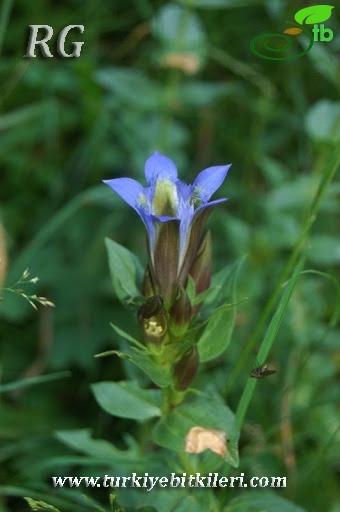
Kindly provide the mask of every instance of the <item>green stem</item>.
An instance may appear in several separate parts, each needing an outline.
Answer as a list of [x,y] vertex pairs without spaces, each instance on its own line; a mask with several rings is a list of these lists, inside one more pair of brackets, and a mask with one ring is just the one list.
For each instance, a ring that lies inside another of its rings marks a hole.
[[[259,361],[265,361],[270,350],[273,344],[282,321],[291,296],[304,265],[305,257],[301,257],[300,260],[296,266],[291,278],[287,284],[277,308],[268,327],[267,331],[262,343],[261,348],[258,354]],[[236,414],[236,421],[239,428],[241,427],[248,407],[258,379],[249,378],[246,385],[240,400]]]
[[1,54],[3,42],[4,40],[5,34],[9,19],[11,8],[12,8],[13,0],[4,0],[3,3],[1,11],[0,20],[0,54]]
[[184,398],[185,394],[185,392],[176,391],[173,387],[174,386],[169,386],[166,388],[162,388],[162,403],[161,407],[162,411],[162,415],[164,415],[168,413],[175,407],[181,403]]
[[325,173],[322,176],[318,187],[306,217],[300,237],[292,252],[290,257],[279,278],[276,286],[251,336],[238,361],[228,379],[223,393],[225,397],[232,388],[233,384],[238,376],[243,370],[262,330],[276,303],[281,292],[282,285],[288,278],[291,274],[294,267],[305,247],[312,226],[315,221],[317,214],[328,187],[332,181],[338,169],[340,162],[340,145],[334,149]]

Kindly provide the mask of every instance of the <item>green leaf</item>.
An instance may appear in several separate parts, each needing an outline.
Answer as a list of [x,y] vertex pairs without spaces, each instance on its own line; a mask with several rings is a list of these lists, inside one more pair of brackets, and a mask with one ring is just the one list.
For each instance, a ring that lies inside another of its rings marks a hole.
[[[81,511],[87,511],[85,510],[103,512],[102,507],[83,493],[60,489],[58,493],[53,496],[53,499],[58,506],[60,511],[63,512],[70,510]],[[25,498],[29,494],[34,496],[34,500],[42,506],[49,506],[45,500],[44,502],[40,499],[48,500],[51,498],[51,494],[50,490],[43,490],[42,484],[38,486],[38,490],[33,489],[32,486],[28,488],[6,485],[8,486],[0,486],[0,496],[13,496]],[[54,509],[45,509],[46,512]],[[3,512],[3,509],[0,509]]]
[[73,430],[58,431],[54,434],[58,440],[73,450],[75,450],[81,455],[73,456],[63,456],[49,457],[43,464],[44,470],[50,473],[53,468],[55,473],[57,467],[83,466],[112,466],[119,467],[122,474],[129,473],[133,471],[143,472],[146,466],[157,474],[161,469],[161,462],[152,458],[152,456],[146,455],[142,458],[140,456],[140,449],[137,441],[127,435],[125,437],[128,447],[121,450],[111,443],[105,440],[92,438],[90,429]]
[[[242,492],[242,495],[235,498],[230,501],[225,512],[262,512],[266,511],[275,512],[304,512],[304,509],[277,495],[269,491],[255,491],[254,489],[250,492]],[[272,477],[268,477],[269,481]]]
[[[259,351],[257,356],[259,361],[266,361],[267,357],[279,330],[287,307],[294,289],[297,283],[304,265],[305,257],[301,257],[296,264],[292,273],[292,275],[288,282],[285,283],[283,291],[275,311],[272,317],[264,337]],[[241,396],[236,414],[236,419],[239,426],[243,425],[244,418],[248,407],[256,386],[257,380],[249,378]]]
[[41,119],[45,111],[48,104],[44,102],[45,103],[40,103],[32,104],[28,106],[20,108],[16,110],[12,109],[10,113],[0,115],[0,130],[6,130],[17,127],[23,123],[32,123],[36,122]]
[[142,350],[146,350],[146,347],[141,343],[137,340],[121,329],[117,326],[112,323],[111,322],[111,326],[115,331],[118,335],[135,345],[140,349]]
[[141,389],[136,382],[100,382],[92,385],[91,387],[98,404],[108,413],[116,416],[138,420],[145,420],[162,415],[159,405],[160,401],[160,394],[159,390],[149,390]]
[[336,102],[325,99],[321,99],[311,107],[307,113],[305,120],[305,126],[311,138],[320,141],[338,142],[340,139],[340,102]]
[[195,302],[199,303],[200,301],[204,300],[204,307],[213,307],[214,309],[218,306],[224,305],[233,294],[233,277],[238,270],[239,266],[243,263],[244,259],[243,257],[231,264],[226,266],[218,272],[213,275],[210,288],[206,291],[198,295],[198,296]]
[[[239,272],[245,258],[241,258],[233,265],[223,269],[222,274],[219,273],[221,288],[216,290],[214,296],[217,303],[221,298],[225,301],[227,296],[231,297],[232,304],[224,304],[219,308],[214,311],[211,315],[207,325],[198,343],[199,356],[201,362],[209,361],[221,355],[227,348],[231,339],[236,316],[236,309],[235,305],[236,299],[236,283]],[[211,302],[212,296],[209,296],[207,303]],[[213,286],[215,281],[213,278]]]
[[[183,403],[160,420],[155,425],[152,435],[153,440],[159,445],[179,452],[183,452],[185,448],[185,438],[192,427],[199,426],[205,428],[210,428],[220,430],[226,432],[227,446],[227,452],[225,458],[226,462],[234,467],[238,467],[238,449],[237,445],[239,436],[239,431],[236,425],[234,414],[232,412],[217,395],[207,395],[196,399],[190,403]],[[217,460],[221,459],[216,455]]]
[[134,364],[138,367],[158,386],[162,388],[171,385],[171,378],[170,371],[162,366],[161,366],[154,361],[152,354],[145,350],[142,351],[132,346],[127,352],[122,352],[115,350],[111,350],[97,355],[96,357],[104,356],[115,355],[121,358],[129,361]]
[[[188,494],[187,489],[176,487],[167,489],[158,488],[154,487],[151,492],[147,492],[143,493],[143,505],[146,506],[153,507],[151,509],[147,508],[146,512],[202,512],[215,511],[219,510],[217,501],[213,494],[202,488],[202,489],[195,488],[194,492]],[[144,509],[137,508],[136,512],[144,512]]]
[[58,440],[73,449],[96,458],[111,459],[117,455],[122,456],[122,454],[126,455],[126,451],[118,450],[114,445],[107,441],[98,439],[93,439],[91,436],[91,431],[88,429],[80,429],[78,430],[73,430],[57,431],[55,434]]
[[323,265],[338,265],[340,262],[340,241],[339,237],[324,235],[315,235],[310,238],[310,245],[308,255],[309,260],[315,263]]
[[300,24],[313,24],[320,23],[329,19],[331,15],[331,10],[335,7],[328,5],[314,5],[302,9],[297,12],[294,17],[296,21]]
[[[150,79],[142,70],[138,69],[118,67],[108,67],[110,68],[100,69],[96,72],[95,77],[98,83],[104,87],[109,93],[110,105],[115,103],[128,105],[129,108],[134,107],[142,108],[144,110],[152,110],[159,109],[162,104],[163,98],[163,92],[161,86],[157,82]],[[135,94],[137,89],[140,94]]]
[[199,17],[194,13],[190,12],[175,4],[168,3],[162,7],[152,21],[152,30],[155,36],[164,42],[172,46],[175,51],[194,49],[196,45],[199,45],[205,42],[205,33]]
[[317,188],[317,182],[313,176],[298,176],[292,180],[282,184],[282,185],[273,189],[267,195],[264,204],[269,219],[270,218],[277,213],[280,217],[284,211],[288,212],[299,210],[307,207],[310,203],[314,195]]
[[39,376],[25,378],[20,380],[0,385],[0,393],[2,393],[34,385],[39,385],[48,382],[61,379],[67,378],[71,376],[71,372],[67,371],[58,372]]
[[160,387],[167,387],[171,382],[171,377],[169,369],[159,365],[153,358],[151,354],[146,352],[147,351],[142,352],[133,347],[132,348],[129,354],[129,360],[134,364],[144,371],[155,384]]
[[225,351],[229,344],[233,330],[236,315],[235,306],[227,305],[214,312],[209,321],[198,343],[198,346],[200,362],[204,362],[209,361],[217,357]]
[[313,274],[324,278],[331,282],[335,286],[336,297],[334,306],[334,310],[331,319],[330,317],[329,325],[336,326],[339,320],[340,316],[340,284],[337,278],[331,274],[312,269],[303,271],[301,274]]
[[37,501],[29,497],[25,497],[24,499],[25,499],[30,507],[33,511],[39,511],[60,512],[60,510],[51,505],[47,504],[46,502],[42,501],[41,500]]
[[191,81],[187,81],[182,84],[179,90],[179,96],[182,102],[187,106],[200,107],[212,104],[219,98],[222,96],[228,96],[235,93],[236,86],[229,84],[217,82],[215,83],[211,82]]
[[109,265],[113,287],[117,296],[121,302],[125,302],[132,297],[136,297],[140,295],[137,283],[141,282],[143,271],[139,262],[135,255],[125,248],[112,240],[106,238],[105,240],[109,261]]

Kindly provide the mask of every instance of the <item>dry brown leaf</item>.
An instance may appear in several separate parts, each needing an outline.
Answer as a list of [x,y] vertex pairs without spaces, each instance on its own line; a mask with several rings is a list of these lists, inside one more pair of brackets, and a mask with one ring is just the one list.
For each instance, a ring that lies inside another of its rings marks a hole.
[[220,430],[204,428],[199,426],[196,426],[191,428],[186,437],[185,442],[185,451],[188,453],[200,453],[208,449],[209,449],[218,455],[224,457],[226,453],[227,449],[226,442],[226,433]]
[[195,54],[191,53],[169,53],[161,59],[161,64],[163,67],[181,69],[185,73],[189,75],[194,75],[199,71],[200,67],[200,62],[198,58]]

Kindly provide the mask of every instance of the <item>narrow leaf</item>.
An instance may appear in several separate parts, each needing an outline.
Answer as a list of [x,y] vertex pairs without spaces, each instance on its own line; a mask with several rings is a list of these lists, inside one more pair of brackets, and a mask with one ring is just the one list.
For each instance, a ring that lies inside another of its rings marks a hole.
[[97,458],[100,457],[104,459],[111,459],[118,456],[127,455],[127,451],[119,450],[112,444],[105,440],[91,438],[91,431],[88,429],[80,429],[78,430],[73,430],[57,431],[55,434],[57,439],[69,447],[83,453]]
[[[294,289],[304,265],[304,257],[301,257],[298,263],[297,263],[290,279],[286,284],[276,309],[271,320],[261,345],[261,347],[258,353],[258,361],[266,361],[267,357],[276,337],[283,319],[285,312]],[[249,404],[256,385],[257,379],[249,378],[245,387],[238,405],[236,415],[238,426],[242,425]]]
[[67,371],[58,372],[39,376],[25,378],[20,380],[0,385],[0,393],[12,391],[22,388],[45,383],[51,381],[67,378],[71,376],[71,372]]
[[43,511],[56,512],[60,512],[60,510],[51,505],[50,505],[45,502],[40,500],[38,501],[33,499],[29,497],[24,497],[30,507],[32,511],[38,511],[45,512]]
[[146,350],[146,347],[141,343],[124,331],[117,326],[112,323],[111,322],[111,326],[115,331],[115,332],[123,338],[135,345],[140,349],[142,350]]
[[134,364],[142,370],[157,386],[162,387],[160,388],[169,386],[171,382],[171,378],[170,371],[162,366],[161,366],[155,362],[151,354],[145,349],[143,351],[139,350],[134,347],[132,347],[126,351],[128,352],[121,352],[116,350],[112,350],[101,353],[96,355],[96,357],[103,357],[111,355],[115,355],[121,358],[129,361]]
[[159,390],[148,390],[142,389],[134,382],[100,382],[92,385],[92,390],[97,401],[102,408],[111,415],[138,420],[146,420],[161,415],[159,404],[160,397]]

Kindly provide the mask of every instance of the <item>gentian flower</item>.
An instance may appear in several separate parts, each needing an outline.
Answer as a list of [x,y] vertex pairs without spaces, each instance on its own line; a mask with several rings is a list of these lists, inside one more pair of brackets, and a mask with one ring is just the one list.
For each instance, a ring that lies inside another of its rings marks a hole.
[[210,201],[211,197],[223,182],[231,165],[217,166],[210,167],[200,172],[191,186],[183,182],[178,177],[176,166],[170,159],[156,151],[145,162],[145,175],[147,186],[143,187],[138,181],[130,178],[120,178],[103,181],[108,185],[128,204],[137,212],[146,227],[148,238],[149,267],[143,293],[148,297],[160,294],[163,298],[167,309],[174,308],[178,289],[185,290],[189,273],[196,282],[196,294],[209,287],[210,279],[211,253],[210,236],[203,237],[204,223],[215,205],[224,202],[226,198]]

